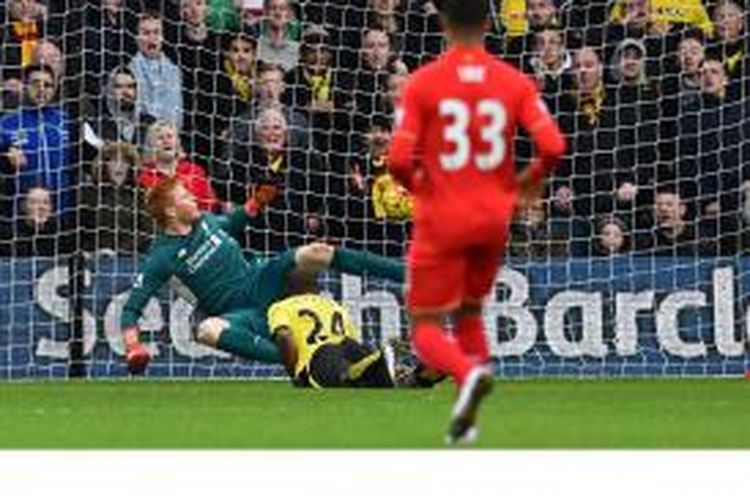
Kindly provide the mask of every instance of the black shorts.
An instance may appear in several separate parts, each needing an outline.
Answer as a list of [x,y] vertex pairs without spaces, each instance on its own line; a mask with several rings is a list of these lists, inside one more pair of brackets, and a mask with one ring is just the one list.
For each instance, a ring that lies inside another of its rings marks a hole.
[[[338,344],[325,344],[317,349],[310,360],[307,367],[300,376],[296,385],[322,387],[393,387],[394,383],[383,355],[381,351],[348,338]],[[362,363],[363,370],[358,373],[351,373],[357,369],[357,363]],[[368,357],[372,360],[368,363],[364,360]]]

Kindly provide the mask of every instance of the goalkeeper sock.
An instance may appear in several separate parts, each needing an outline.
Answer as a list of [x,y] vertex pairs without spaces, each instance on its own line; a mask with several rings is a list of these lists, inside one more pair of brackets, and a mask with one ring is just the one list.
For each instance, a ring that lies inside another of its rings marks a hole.
[[223,351],[231,353],[244,359],[262,361],[270,363],[281,363],[282,361],[280,352],[276,345],[268,338],[248,332],[247,328],[240,328],[233,326],[221,332],[218,340],[217,348]]
[[427,366],[440,372],[450,374],[459,386],[473,366],[472,361],[463,353],[461,348],[454,339],[449,337],[439,324],[432,322],[419,322],[414,327],[412,334],[412,340],[415,352],[420,360]]
[[366,274],[379,278],[400,282],[405,281],[405,269],[403,263],[397,260],[384,257],[365,251],[358,251],[337,247],[336,246],[330,267],[335,270],[344,273],[362,276]]
[[481,315],[473,314],[471,315],[460,315],[456,318],[455,329],[457,340],[464,353],[475,358],[478,362],[485,363],[489,358],[489,352],[488,345],[485,334],[483,320]]

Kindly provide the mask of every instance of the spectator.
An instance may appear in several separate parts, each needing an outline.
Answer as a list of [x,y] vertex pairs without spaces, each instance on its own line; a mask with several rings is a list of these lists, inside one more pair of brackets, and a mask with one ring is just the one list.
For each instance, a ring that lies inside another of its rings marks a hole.
[[641,216],[640,211],[653,203],[648,188],[651,183],[651,171],[658,158],[659,123],[658,92],[655,86],[646,76],[645,62],[646,50],[643,42],[636,39],[625,39],[617,48],[612,64],[613,79],[617,82],[617,87],[611,91],[617,107],[616,126],[616,140],[617,146],[615,154],[614,205],[617,210],[622,211],[620,217],[626,219],[627,224],[633,224],[632,215]]
[[153,223],[145,210],[145,204],[139,195],[139,191],[134,180],[134,173],[139,161],[136,148],[127,143],[108,143],[101,150],[93,165],[91,179],[83,185],[81,192],[80,222],[84,230],[83,247],[86,251],[113,254],[134,254],[145,249],[146,244],[154,231]]
[[570,236],[563,221],[548,217],[546,203],[543,199],[539,198],[521,209],[511,225],[510,230],[508,251],[510,256],[536,260],[546,260],[550,258],[563,257],[570,255]]
[[684,107],[699,97],[701,85],[701,67],[705,58],[705,47],[702,32],[698,31],[689,31],[683,37],[679,44],[676,56],[676,66],[664,80],[664,93],[674,110],[669,115],[676,115],[679,111],[680,107]]
[[406,28],[404,29],[405,45],[403,52],[404,61],[409,68],[416,68],[423,65],[432,60],[441,53],[443,46],[443,40],[438,11],[433,0],[411,0],[406,2]]
[[661,107],[662,118],[659,147],[659,154],[661,159],[672,159],[677,157],[677,146],[679,131],[680,114],[687,110],[698,106],[701,92],[701,68],[705,59],[706,51],[703,32],[696,30],[690,30],[685,33],[678,47],[678,51],[671,59],[671,69],[662,80],[663,96]]
[[657,256],[698,257],[701,247],[698,242],[698,233],[694,223],[687,220],[687,207],[681,195],[676,187],[670,184],[663,184],[657,187],[652,224],[647,230],[637,232],[636,243],[638,250],[645,251]]
[[663,75],[668,68],[664,66],[665,56],[674,53],[683,33],[688,25],[696,25],[707,28],[705,10],[698,0],[690,0],[688,5],[682,0],[669,0],[665,3],[661,2],[657,9],[650,0],[618,0],[612,8],[609,25],[605,27],[606,35],[603,40],[588,39],[589,44],[607,43],[607,56],[611,57],[612,53],[624,38],[636,38],[645,44],[648,64],[647,71],[648,76]]
[[394,256],[403,254],[404,245],[408,238],[413,209],[411,196],[406,189],[396,182],[388,172],[386,162],[391,135],[391,121],[383,115],[373,115],[369,128],[364,136],[365,150],[352,161],[349,174],[349,201],[347,209],[347,235],[373,251]]
[[184,125],[182,129],[184,143],[188,145],[188,151],[191,156],[205,163],[215,157],[214,148],[214,131],[218,129],[217,117],[217,96],[219,92],[217,74],[220,68],[219,56],[221,48],[220,36],[209,30],[207,23],[208,6],[206,0],[179,0],[180,19],[177,40],[177,65],[182,70],[183,78]]
[[255,122],[254,143],[238,150],[230,165],[227,181],[231,188],[233,202],[240,203],[247,197],[247,190],[262,184],[275,184],[281,187],[281,197],[266,210],[260,220],[273,230],[251,231],[251,241],[254,247],[265,250],[276,251],[296,246],[304,241],[308,235],[319,237],[324,235],[327,197],[326,185],[327,169],[320,155],[313,149],[302,150],[290,147],[288,124],[282,111],[275,106],[261,111]]
[[87,159],[92,159],[98,154],[98,150],[107,142],[121,142],[133,145],[140,149],[144,146],[147,131],[149,126],[155,121],[154,117],[140,112],[138,89],[137,81],[131,71],[125,65],[114,69],[110,74],[107,80],[105,92],[105,97],[98,106],[101,113],[97,116],[92,116],[85,121],[83,135],[85,142]]
[[739,98],[739,88],[729,83],[725,67],[719,59],[708,59],[704,61],[701,71],[701,95],[698,101],[685,109],[680,121],[679,144],[680,175],[683,185],[683,193],[696,210],[705,234],[717,241],[721,235],[720,250],[724,253],[735,247],[739,221],[738,216],[741,206],[740,188],[742,183],[743,157],[747,124],[745,105]]
[[525,4],[517,2],[512,2],[504,1],[500,12],[500,16],[506,31],[506,36],[510,39],[518,39],[530,33],[534,33],[547,28],[560,28],[565,24],[554,0],[526,0]]
[[216,195],[203,167],[189,161],[186,156],[182,147],[177,128],[172,123],[162,120],[158,120],[149,127],[146,141],[147,147],[147,154],[137,178],[138,184],[142,187],[148,189],[152,187],[162,179],[169,176],[176,176],[188,191],[194,195],[201,210],[215,212],[221,209],[221,205]]
[[83,76],[78,65],[68,66],[67,61],[80,62],[80,57],[71,55],[64,55],[57,43],[47,39],[42,39],[36,44],[32,58],[33,64],[48,66],[53,70],[58,83],[58,90],[59,98],[65,102],[69,113],[78,117],[82,109],[88,108],[88,102],[85,95],[82,95]]
[[386,115],[391,118],[394,118],[394,114],[399,104],[404,87],[408,79],[409,74],[401,71],[397,71],[388,73],[387,82],[387,93],[385,97],[385,102],[381,103],[381,108]]
[[65,75],[65,60],[62,51],[52,40],[42,39],[36,43],[32,56],[32,64],[45,65],[52,69],[57,80],[60,82]]
[[1,246],[0,253],[16,257],[52,257],[71,252],[73,239],[71,224],[66,224],[54,210],[53,196],[46,187],[36,186],[28,189],[22,198],[20,215],[17,219],[14,228],[12,239]]
[[545,30],[559,30],[564,26],[562,18],[554,0],[527,0],[524,12],[509,10],[504,6],[504,14],[506,21],[506,35],[507,39],[504,56],[510,62],[519,67],[523,67],[525,63],[522,59],[524,55],[532,53],[537,43],[536,34]]
[[539,84],[542,95],[551,113],[555,114],[558,107],[557,100],[562,93],[572,88],[573,84],[570,72],[572,65],[572,58],[565,46],[563,32],[556,28],[546,28],[534,33],[534,47],[533,56],[530,58],[528,72],[534,75]]
[[700,29],[707,35],[711,35],[713,31],[713,26],[706,10],[701,0],[671,0],[655,2],[648,0],[617,0],[614,5],[611,12],[610,21],[648,30],[655,33],[665,33],[678,28],[691,27]]
[[280,110],[288,124],[289,144],[291,148],[304,150],[310,147],[310,132],[309,125],[305,117],[284,104],[286,89],[283,69],[277,65],[262,65],[258,74],[257,96],[252,102],[248,111],[236,117],[229,118],[228,129],[221,135],[225,142],[221,147],[221,161],[212,165],[212,177],[221,188],[222,198],[231,199],[244,196],[235,192],[237,186],[231,182],[231,164],[241,157],[247,157],[248,145],[257,142],[254,136],[254,123],[262,112],[270,107]]
[[7,0],[7,23],[3,26],[0,39],[2,43],[2,59],[0,63],[4,69],[8,68],[19,70],[33,64],[33,53],[37,43],[44,35],[44,26],[48,11],[42,2],[30,0]]
[[23,79],[20,71],[7,69],[3,72],[2,79],[2,96],[0,102],[0,114],[8,112],[17,109],[21,103],[23,96]]
[[347,152],[348,146],[347,135],[351,129],[350,112],[352,105],[349,97],[351,85],[347,72],[340,71],[333,66],[333,53],[328,45],[328,34],[323,28],[311,27],[305,31],[300,51],[301,63],[299,67],[287,75],[287,87],[292,90],[291,97],[292,107],[306,117],[312,127],[314,147],[323,153],[331,153],[340,158]]
[[[5,154],[2,169],[5,187],[2,192],[11,198],[27,192],[31,187],[41,186],[50,190],[54,196],[53,203],[63,213],[73,206],[74,166],[76,162],[77,133],[69,114],[57,100],[58,83],[53,70],[46,66],[31,65],[24,71],[25,79],[26,102],[17,110],[0,117],[0,152]],[[17,209],[6,206],[8,213],[15,213]]]
[[611,216],[599,218],[595,224],[595,233],[592,241],[591,256],[611,256],[628,252],[630,249],[630,243],[629,232],[627,224],[617,217]]
[[139,18],[137,39],[139,51],[133,58],[129,67],[137,79],[142,111],[158,119],[168,120],[176,125],[178,129],[182,127],[183,117],[182,74],[180,70],[163,52],[164,37],[162,20],[157,13],[142,13]]
[[709,52],[711,56],[722,61],[730,79],[737,79],[747,76],[747,64],[746,60],[748,55],[745,18],[746,20],[746,13],[738,0],[718,0],[714,8],[712,14],[716,37],[710,45]]
[[223,71],[217,75],[218,100],[217,109],[221,119],[218,130],[222,132],[226,130],[232,118],[247,113],[251,108],[254,100],[257,96],[258,77],[257,70],[257,41],[248,29],[229,36],[225,47],[222,67]]
[[87,94],[96,98],[100,97],[105,84],[103,80],[116,68],[126,65],[137,52],[138,48],[134,34],[136,33],[138,20],[135,11],[127,7],[124,0],[102,0],[87,2],[85,17],[86,25],[84,36],[84,67],[85,89]]
[[559,118],[561,128],[567,136],[570,152],[557,171],[553,181],[553,208],[556,215],[577,215],[586,217],[595,213],[608,213],[612,211],[614,187],[613,176],[615,169],[616,128],[617,122],[613,93],[605,88],[603,77],[603,67],[599,54],[589,46],[575,52],[573,73],[575,88],[561,98]]
[[256,25],[259,43],[258,50],[258,59],[266,63],[278,64],[286,71],[290,71],[298,64],[299,54],[299,43],[301,32],[300,24],[294,19],[292,10],[290,6],[290,0],[265,0],[264,9],[264,19]]
[[393,52],[390,38],[382,28],[376,26],[366,29],[363,35],[361,54],[361,65],[355,74],[354,85],[355,122],[354,127],[358,132],[366,129],[369,121],[367,117],[380,110],[381,103],[385,101],[384,97],[387,93],[387,78],[389,73],[408,73],[407,67]]

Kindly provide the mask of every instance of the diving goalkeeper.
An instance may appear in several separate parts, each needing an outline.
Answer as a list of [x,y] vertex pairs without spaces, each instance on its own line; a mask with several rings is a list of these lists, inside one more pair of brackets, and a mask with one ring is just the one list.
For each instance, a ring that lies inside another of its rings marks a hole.
[[208,317],[199,324],[196,337],[199,342],[246,359],[275,363],[282,363],[280,351],[270,337],[266,319],[267,308],[281,297],[286,287],[286,278],[292,270],[314,274],[329,268],[346,273],[360,275],[366,274],[396,281],[404,281],[404,269],[402,263],[371,254],[338,248],[322,243],[314,243],[281,253],[269,259],[246,259],[236,238],[243,234],[244,229],[278,194],[275,186],[259,186],[242,207],[225,216],[202,213],[192,195],[173,177],[161,181],[148,192],[147,208],[160,230],[156,236],[124,307],[121,324],[126,350],[127,365],[132,373],[142,373],[151,359],[148,350],[140,343],[138,321],[149,300],[170,280],[176,279],[198,309]]

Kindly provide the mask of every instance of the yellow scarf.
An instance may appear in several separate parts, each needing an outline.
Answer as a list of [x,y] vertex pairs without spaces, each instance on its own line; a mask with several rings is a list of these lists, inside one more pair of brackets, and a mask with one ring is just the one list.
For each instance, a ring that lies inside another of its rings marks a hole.
[[579,109],[587,119],[588,125],[594,127],[599,124],[600,114],[603,104],[605,96],[605,92],[603,84],[600,84],[592,93],[579,95]]
[[331,89],[332,71],[328,70],[324,75],[310,75],[306,72],[305,75],[310,85],[313,95],[313,101],[326,102],[331,101]]
[[[242,99],[247,101],[252,99],[253,95],[253,85],[242,75],[235,69],[230,59],[226,59],[224,65],[225,70],[229,77],[235,91]],[[254,70],[250,78],[251,82],[255,81],[255,73]]]
[[278,156],[270,158],[269,164],[269,168],[274,174],[278,174],[282,171],[284,162],[284,154],[279,154]]
[[24,67],[32,63],[33,59],[33,54],[39,38],[39,31],[36,22],[16,21],[12,23],[14,33],[16,37],[21,43],[21,65]]
[[732,74],[743,59],[745,54],[743,50],[738,50],[735,54],[727,55],[724,61],[727,71],[727,73]]

